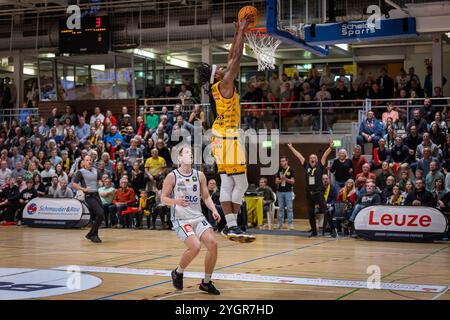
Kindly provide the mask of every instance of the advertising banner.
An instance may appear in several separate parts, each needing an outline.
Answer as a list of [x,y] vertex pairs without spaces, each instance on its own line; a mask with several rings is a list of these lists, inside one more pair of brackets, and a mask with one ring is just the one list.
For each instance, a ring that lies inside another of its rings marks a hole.
[[410,241],[429,241],[442,239],[447,231],[448,227],[448,221],[445,215],[440,211],[434,208],[429,207],[409,206],[371,206],[361,210],[356,217],[354,223],[356,235],[369,240],[387,240]]
[[57,227],[64,228],[83,227],[87,225],[90,218],[88,209],[78,200],[70,198],[34,198],[25,207],[23,211],[23,218],[26,225],[34,227]]
[[384,40],[387,39],[411,37],[417,36],[416,27],[416,20],[412,17],[407,18],[393,19],[381,19],[379,29],[366,21],[351,21],[338,23],[318,24],[306,25],[304,29],[305,31],[305,40],[308,44],[315,45],[330,45],[344,43],[350,43],[366,41]]

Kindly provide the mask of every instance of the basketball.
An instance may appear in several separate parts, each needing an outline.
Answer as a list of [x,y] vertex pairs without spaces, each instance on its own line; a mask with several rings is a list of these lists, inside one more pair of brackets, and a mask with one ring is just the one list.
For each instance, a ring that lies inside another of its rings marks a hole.
[[238,15],[238,21],[242,21],[248,14],[251,18],[251,22],[250,22],[248,27],[251,28],[255,27],[256,26],[258,22],[259,14],[257,8],[253,6],[246,6],[242,8],[241,8]]

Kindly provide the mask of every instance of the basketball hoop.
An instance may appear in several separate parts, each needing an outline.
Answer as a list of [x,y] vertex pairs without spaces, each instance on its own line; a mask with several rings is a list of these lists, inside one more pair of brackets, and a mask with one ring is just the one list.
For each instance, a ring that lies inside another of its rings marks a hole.
[[251,28],[246,33],[246,37],[249,45],[253,51],[256,57],[258,64],[258,71],[263,71],[267,69],[275,69],[274,60],[274,55],[276,50],[281,43],[281,40],[277,39],[266,32],[266,28]]

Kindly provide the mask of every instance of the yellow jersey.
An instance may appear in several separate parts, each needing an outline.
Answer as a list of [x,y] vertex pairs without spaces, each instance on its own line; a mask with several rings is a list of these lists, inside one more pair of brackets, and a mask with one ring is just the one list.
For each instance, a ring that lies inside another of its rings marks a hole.
[[233,97],[229,98],[223,97],[220,92],[219,87],[222,82],[222,80],[212,85],[211,90],[212,96],[215,102],[216,108],[216,112],[217,116],[212,126],[212,135],[219,137],[237,137],[237,132],[239,128],[240,116],[241,113],[238,92],[234,89]]

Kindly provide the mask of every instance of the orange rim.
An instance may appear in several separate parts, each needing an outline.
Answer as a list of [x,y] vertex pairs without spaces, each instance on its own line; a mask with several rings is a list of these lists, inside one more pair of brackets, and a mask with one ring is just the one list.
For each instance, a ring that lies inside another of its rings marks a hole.
[[260,36],[263,36],[267,34],[267,31],[265,27],[261,27],[259,28],[251,28],[247,30],[247,33],[255,33],[259,32]]

